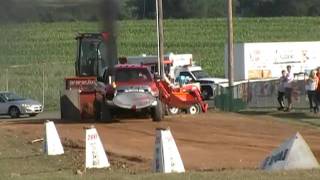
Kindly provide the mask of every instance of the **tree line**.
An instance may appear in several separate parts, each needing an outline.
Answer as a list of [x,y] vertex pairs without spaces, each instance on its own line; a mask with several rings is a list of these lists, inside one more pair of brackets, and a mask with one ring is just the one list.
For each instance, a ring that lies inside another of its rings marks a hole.
[[[101,17],[101,3],[105,0],[7,0],[3,1],[0,1],[0,22],[19,22],[38,21],[43,22],[66,21],[78,21],[82,20],[89,21],[98,21]],[[263,17],[286,16],[320,16],[320,0],[234,0],[234,14],[239,17]],[[164,18],[204,18],[225,17],[226,13],[226,0],[163,0]],[[150,19],[155,17],[155,0],[112,0],[118,2],[119,14],[119,19]]]

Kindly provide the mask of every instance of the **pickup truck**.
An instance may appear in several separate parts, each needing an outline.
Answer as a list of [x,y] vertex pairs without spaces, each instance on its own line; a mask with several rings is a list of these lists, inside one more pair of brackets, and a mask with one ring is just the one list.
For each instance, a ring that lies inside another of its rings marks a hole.
[[228,81],[228,79],[222,78],[217,78],[211,77],[199,66],[193,66],[195,65],[191,66],[177,67],[175,71],[175,78],[179,77],[180,76],[184,76],[192,82],[196,82],[200,83],[200,87],[202,96],[204,100],[209,100],[214,98],[216,94],[216,92],[215,91],[217,86],[222,83],[227,83]]
[[123,65],[116,65],[114,68],[114,80],[112,83],[108,83],[104,88],[105,90],[103,94],[105,94],[106,102],[107,107],[99,107],[104,108],[104,112],[106,117],[112,117],[112,113],[117,111],[112,111],[112,110],[121,109],[129,110],[131,114],[137,111],[142,111],[151,115],[153,121],[161,121],[163,118],[163,110],[162,103],[159,98],[159,91],[156,85],[155,81],[147,67],[142,65],[125,64]]

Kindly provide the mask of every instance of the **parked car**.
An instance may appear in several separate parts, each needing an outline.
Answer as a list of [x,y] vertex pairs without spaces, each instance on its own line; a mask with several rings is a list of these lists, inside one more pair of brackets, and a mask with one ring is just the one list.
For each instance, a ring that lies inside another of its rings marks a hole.
[[19,96],[14,93],[5,91],[6,92],[0,91],[0,114],[3,115],[8,115],[12,117],[10,118],[17,118],[21,116],[19,115],[28,115],[32,117],[37,115],[38,114],[43,111],[43,108],[41,104],[37,101],[30,99],[24,98]]

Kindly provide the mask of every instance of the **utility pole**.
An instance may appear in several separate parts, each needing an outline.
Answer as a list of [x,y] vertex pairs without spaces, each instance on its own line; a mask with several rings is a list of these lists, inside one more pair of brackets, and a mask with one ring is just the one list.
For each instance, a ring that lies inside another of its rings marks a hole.
[[156,4],[157,24],[157,29],[158,47],[158,72],[162,80],[163,78],[164,80],[164,65],[163,63],[164,59],[163,55],[164,51],[163,48],[164,50],[163,39],[164,41],[163,30],[163,13],[162,4],[162,0],[156,0]]
[[233,6],[232,4],[233,0],[226,0],[229,2],[227,2],[228,28],[228,69],[229,91],[229,111],[232,111],[233,109],[233,90],[234,72],[234,58],[233,35],[233,14],[232,12]]
[[233,36],[233,22],[232,5],[232,1],[234,0],[226,0],[228,1],[227,3],[228,27],[228,72],[229,88],[232,88],[234,79],[234,57]]
[[9,91],[9,78],[8,80],[9,76],[9,71],[7,67],[6,72],[6,91]]
[[42,67],[42,109],[44,109],[45,105],[45,65],[43,62]]

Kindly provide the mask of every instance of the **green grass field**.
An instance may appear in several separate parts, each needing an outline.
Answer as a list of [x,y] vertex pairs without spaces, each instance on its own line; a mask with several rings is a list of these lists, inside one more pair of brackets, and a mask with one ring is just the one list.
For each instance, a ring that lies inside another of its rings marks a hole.
[[[46,109],[57,109],[58,105],[59,93],[63,86],[63,77],[74,75],[73,64],[75,57],[75,43],[74,38],[77,32],[96,32],[101,30],[99,23],[77,22],[62,23],[33,23],[0,25],[0,33],[1,37],[0,46],[0,89],[4,90],[6,87],[6,68],[11,65],[32,64],[27,67],[9,68],[9,90],[13,90],[21,94],[37,99],[41,102],[42,96],[42,88],[44,85],[45,93],[45,105]],[[164,25],[165,29],[165,52],[184,53],[192,53],[197,64],[201,65],[213,76],[224,76],[224,50],[226,39],[226,19],[192,19],[190,20],[166,20]],[[259,42],[282,41],[313,41],[320,40],[320,19],[316,17],[287,17],[283,18],[239,18],[235,20],[235,42]],[[149,20],[144,20],[136,21],[131,20],[118,22],[118,56],[139,55],[143,53],[150,54],[156,54],[156,32],[155,21]],[[43,69],[45,73],[45,82],[43,86],[42,82],[42,73]]]

